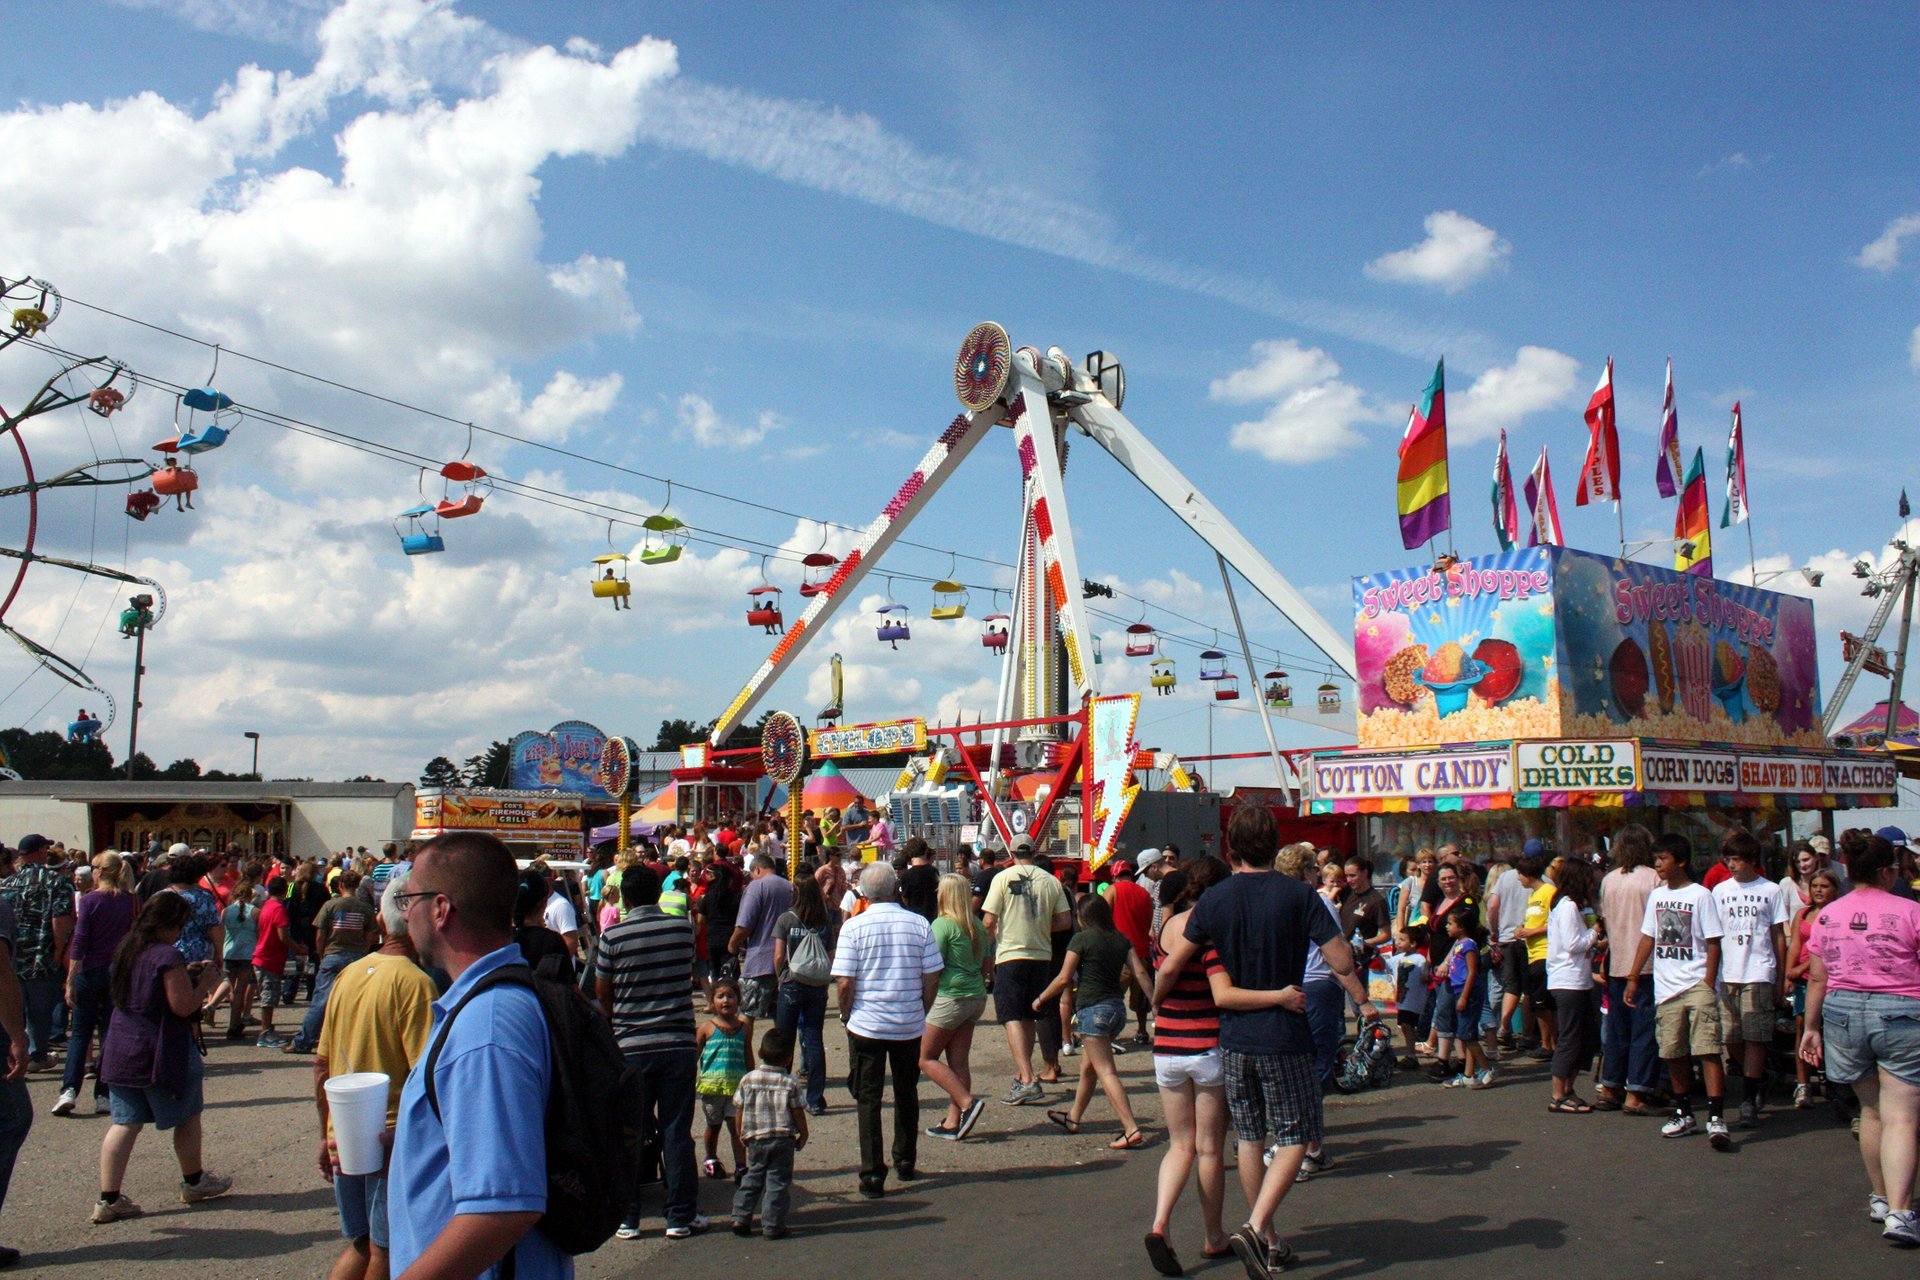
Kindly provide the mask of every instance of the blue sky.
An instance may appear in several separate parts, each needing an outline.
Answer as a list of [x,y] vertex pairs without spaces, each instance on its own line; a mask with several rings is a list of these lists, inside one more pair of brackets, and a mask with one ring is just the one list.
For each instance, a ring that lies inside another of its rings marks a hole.
[[[1548,445],[1570,543],[1603,550],[1617,542],[1613,512],[1573,507],[1586,397],[1611,354],[1621,406],[1628,537],[1663,537],[1672,515],[1651,484],[1664,358],[1674,357],[1683,442],[1717,466],[1732,401],[1742,400],[1761,568],[1871,556],[1895,529],[1920,353],[1920,214],[1912,9],[1454,8],[1439,25],[1388,7],[1163,6],[777,6],[166,0],[119,4],[14,0],[0,138],[9,189],[37,192],[0,210],[0,241],[73,296],[568,450],[823,520],[864,525],[952,414],[951,353],[973,322],[996,318],[1018,342],[1123,356],[1132,418],[1341,626],[1349,575],[1407,563],[1392,513],[1393,443],[1437,356],[1448,357],[1458,547],[1492,550],[1484,494],[1499,426],[1521,471]],[[812,550],[817,526],[678,491],[674,511],[750,554],[697,545],[673,570],[638,570],[631,617],[586,598],[585,560],[608,545],[605,522],[499,496],[479,518],[446,525],[446,556],[403,561],[388,522],[418,495],[413,472],[255,423],[204,464],[200,512],[133,525],[79,502],[49,516],[49,539],[166,581],[175,610],[156,637],[143,745],[234,767],[258,727],[275,771],[410,776],[426,757],[576,715],[645,738],[663,715],[714,716],[765,652],[740,613],[763,543]],[[1084,440],[1068,473],[1083,571],[1196,620],[1148,617],[1198,641],[1229,622],[1210,553]],[[763,705],[813,710],[827,651],[846,653],[854,718],[990,709],[994,673],[970,627],[935,627],[919,580],[892,587],[916,612],[915,642],[893,655],[850,610]],[[465,430],[227,359],[221,382],[236,399],[440,457],[461,453]],[[982,448],[909,536],[991,561],[1013,558],[1018,474],[1003,441]],[[125,658],[94,630],[115,599],[36,570],[9,620],[86,664],[125,700]],[[494,470],[640,514],[667,501],[663,485],[482,435],[472,454]],[[49,336],[181,383],[203,380],[208,353],[72,306]],[[1148,704],[1142,735],[1167,748],[1203,750],[1208,714],[1192,688]],[[64,724],[70,695],[41,675],[0,704],[0,718]],[[1837,573],[1816,596],[1825,635],[1864,622],[1867,605]],[[156,391],[115,420],[141,449],[172,413]],[[1248,612],[1256,646],[1304,656],[1298,634],[1257,603]],[[886,566],[916,578],[946,576],[946,555],[906,548]],[[30,427],[36,458],[82,448],[72,425]],[[1218,716],[1218,749],[1255,748],[1253,716]],[[1290,745],[1339,743],[1331,720],[1283,724]],[[0,396],[49,370],[0,352]],[[1746,571],[1743,534],[1717,546],[1722,576]],[[1005,569],[959,561],[968,582],[1005,583]],[[28,672],[0,664],[0,694]]]

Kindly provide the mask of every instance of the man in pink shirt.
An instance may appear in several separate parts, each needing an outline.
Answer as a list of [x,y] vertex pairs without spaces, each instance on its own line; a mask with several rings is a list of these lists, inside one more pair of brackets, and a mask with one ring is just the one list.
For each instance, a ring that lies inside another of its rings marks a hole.
[[1603,1065],[1597,1085],[1595,1108],[1645,1115],[1655,1111],[1659,1060],[1656,1045],[1656,1009],[1652,1001],[1641,1001],[1636,1008],[1626,1008],[1624,994],[1639,944],[1647,898],[1661,881],[1652,867],[1652,837],[1646,827],[1632,822],[1617,830],[1612,841],[1613,868],[1602,878],[1599,903],[1606,930],[1608,961],[1608,1016],[1604,1022]]

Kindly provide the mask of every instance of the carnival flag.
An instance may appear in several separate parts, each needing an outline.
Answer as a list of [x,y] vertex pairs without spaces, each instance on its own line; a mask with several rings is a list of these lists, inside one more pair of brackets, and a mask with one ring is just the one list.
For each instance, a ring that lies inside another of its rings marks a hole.
[[1528,546],[1544,545],[1565,545],[1551,479],[1547,450],[1544,446],[1541,455],[1525,486],[1525,494],[1531,513],[1532,523],[1528,539]]
[[1656,481],[1661,498],[1677,497],[1683,477],[1683,463],[1681,458],[1677,427],[1677,411],[1674,401],[1671,357],[1667,361],[1663,415],[1660,433]]
[[1695,457],[1686,474],[1673,533],[1676,543],[1675,567],[1677,571],[1712,577],[1710,505],[1705,478],[1703,449],[1696,449]]
[[1720,524],[1723,528],[1746,521],[1750,513],[1747,496],[1741,406],[1737,401],[1732,408],[1732,418],[1727,452],[1726,499]]
[[1503,428],[1500,433],[1492,491],[1493,523],[1501,551],[1511,551],[1516,544],[1519,533],[1517,507],[1508,457],[1506,432]]
[[1613,366],[1610,357],[1584,415],[1590,430],[1590,439],[1576,496],[1576,505],[1585,505],[1590,501],[1618,501],[1620,465],[1612,380]]
[[1906,491],[1903,488],[1901,492],[1898,509],[1899,517],[1904,520],[1910,517],[1911,510]]
[[1450,509],[1444,387],[1444,360],[1440,361],[1419,403],[1413,408],[1399,448],[1397,506],[1405,548],[1410,550],[1450,528]]

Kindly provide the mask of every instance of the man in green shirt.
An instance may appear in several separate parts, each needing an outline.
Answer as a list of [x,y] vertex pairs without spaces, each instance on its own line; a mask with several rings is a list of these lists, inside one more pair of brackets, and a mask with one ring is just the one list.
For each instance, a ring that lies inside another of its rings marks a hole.
[[984,923],[996,939],[994,998],[997,1015],[1005,1028],[1017,1076],[1002,1102],[1017,1106],[1042,1099],[1043,1092],[1031,1061],[1036,1034],[1033,1004],[1052,979],[1052,934],[1070,929],[1073,918],[1064,891],[1056,878],[1035,865],[1033,844],[1023,839],[1013,847],[1013,863],[995,877],[984,904]]

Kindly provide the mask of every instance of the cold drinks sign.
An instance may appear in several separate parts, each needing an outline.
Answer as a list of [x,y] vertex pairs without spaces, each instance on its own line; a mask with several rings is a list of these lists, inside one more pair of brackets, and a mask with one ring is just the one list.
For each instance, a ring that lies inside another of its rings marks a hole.
[[1636,743],[1631,740],[1595,740],[1572,742],[1525,742],[1514,744],[1515,790],[1527,792],[1552,791],[1633,791],[1639,788],[1639,772],[1636,766]]

